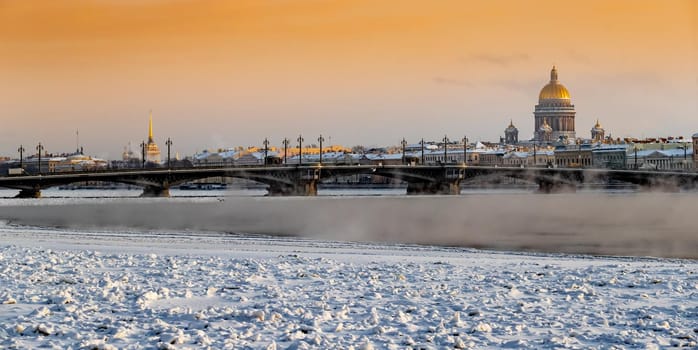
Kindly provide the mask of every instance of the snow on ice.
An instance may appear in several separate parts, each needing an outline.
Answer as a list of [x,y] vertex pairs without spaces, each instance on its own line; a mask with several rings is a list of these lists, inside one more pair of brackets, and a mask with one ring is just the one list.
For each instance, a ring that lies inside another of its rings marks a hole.
[[316,349],[559,348],[653,348],[698,346],[698,263],[688,260],[621,258],[491,252],[468,249],[324,241],[275,237],[169,232],[165,233],[77,231],[2,225],[0,252],[0,348],[171,349],[201,348],[224,349]]

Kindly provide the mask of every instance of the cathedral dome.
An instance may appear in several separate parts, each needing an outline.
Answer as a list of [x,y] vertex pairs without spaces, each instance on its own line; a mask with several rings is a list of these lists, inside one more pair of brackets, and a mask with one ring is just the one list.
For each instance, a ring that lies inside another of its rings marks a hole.
[[571,95],[565,86],[558,82],[557,69],[553,66],[551,73],[551,79],[549,83],[542,88],[539,95],[539,102],[545,100],[558,100],[562,99],[569,100]]

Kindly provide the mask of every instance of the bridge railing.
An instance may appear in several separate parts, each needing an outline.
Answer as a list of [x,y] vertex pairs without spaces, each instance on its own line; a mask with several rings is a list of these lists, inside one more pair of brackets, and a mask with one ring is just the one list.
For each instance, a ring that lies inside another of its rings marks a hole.
[[[143,172],[160,172],[168,170],[176,171],[179,170],[212,170],[229,168],[234,169],[259,168],[307,168],[311,167],[324,168],[349,168],[359,166],[369,166],[379,168],[391,167],[400,168],[428,168],[441,167],[458,169],[471,168],[482,168],[486,169],[493,168],[513,168],[575,170],[595,170],[618,171],[629,171],[641,173],[685,173],[689,174],[696,173],[696,169],[687,169],[683,168],[677,169],[621,169],[594,167],[567,167],[563,168],[559,167],[552,167],[544,165],[518,166],[488,165],[466,165],[456,163],[452,164],[402,164],[390,165],[370,163],[349,164],[322,164],[316,163],[300,164],[294,164],[242,165],[220,165],[196,166],[147,167],[119,168],[110,167],[95,169],[85,169],[70,171],[61,171],[41,172],[41,176],[81,174],[116,173]],[[0,177],[10,177],[33,176],[39,175],[38,172],[30,172],[26,171],[21,175],[5,173]],[[455,173],[448,176],[461,176]]]

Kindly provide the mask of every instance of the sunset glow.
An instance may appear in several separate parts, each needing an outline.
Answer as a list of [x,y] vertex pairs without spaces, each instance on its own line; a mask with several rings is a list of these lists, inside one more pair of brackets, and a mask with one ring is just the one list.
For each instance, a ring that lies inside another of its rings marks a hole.
[[284,136],[331,134],[333,144],[396,144],[405,136],[410,142],[453,134],[454,139],[466,134],[473,139],[498,140],[511,118],[526,139],[533,136],[533,109],[540,90],[547,82],[551,66],[555,64],[577,110],[577,132],[586,135],[598,118],[613,136],[689,135],[698,131],[698,2],[692,0],[646,1],[589,1],[566,3],[555,1],[294,1],[288,0],[268,1],[108,0],[58,1],[0,0],[0,114],[2,118],[0,154],[9,154],[20,144],[45,143],[48,151],[72,151],[77,128],[87,152],[115,157],[129,141],[135,145],[147,137],[148,113],[152,108],[156,142],[172,137],[175,150],[185,155],[204,148],[259,144],[267,136],[277,147]]

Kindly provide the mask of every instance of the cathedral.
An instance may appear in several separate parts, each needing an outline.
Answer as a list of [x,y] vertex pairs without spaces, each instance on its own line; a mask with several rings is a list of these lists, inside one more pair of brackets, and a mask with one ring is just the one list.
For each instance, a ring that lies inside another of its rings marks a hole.
[[145,160],[150,163],[154,163],[159,164],[161,163],[161,154],[159,148],[153,139],[153,130],[152,115],[151,111],[149,118],[149,128],[148,141],[145,147]]
[[558,80],[558,72],[554,65],[550,74],[550,82],[541,89],[539,96],[539,102],[535,107],[534,116],[535,120],[534,135],[534,141],[542,143],[548,143],[558,141],[568,142],[575,140],[576,136],[575,131],[575,111],[574,106],[571,102],[569,91]]
[[[532,141],[539,144],[550,144],[558,142],[568,144],[576,142],[575,121],[576,112],[574,106],[571,102],[570,94],[566,87],[559,82],[557,69],[554,65],[550,73],[550,81],[540,90],[538,103],[535,107],[534,114],[535,123],[534,126],[534,137]],[[504,137],[499,139],[501,144],[515,145],[519,143],[518,130],[514,125],[512,120],[509,125],[504,131]],[[591,128],[591,143],[597,143],[608,142],[605,131],[597,118],[595,125]]]

